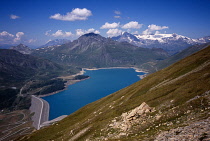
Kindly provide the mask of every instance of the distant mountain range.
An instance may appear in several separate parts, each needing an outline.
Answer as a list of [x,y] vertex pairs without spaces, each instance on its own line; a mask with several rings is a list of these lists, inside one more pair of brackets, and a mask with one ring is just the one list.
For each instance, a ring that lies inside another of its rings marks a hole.
[[46,44],[41,46],[40,48],[46,47],[57,46],[68,43],[68,42],[72,42],[70,40],[66,39],[54,39],[56,40],[51,40],[46,43]]
[[[122,34],[116,37],[112,37],[113,40],[120,42],[127,42],[131,44],[140,47],[153,49],[151,48],[161,48],[171,55],[175,54],[185,49],[190,46],[198,44],[202,44],[210,42],[210,36],[202,37],[203,38],[194,39],[184,36],[176,34],[177,33],[169,34],[161,34],[145,35],[131,34],[127,32],[123,32]],[[71,42],[71,41],[67,39],[54,39],[56,40],[51,40],[46,43],[46,44],[39,47],[40,48],[48,48],[52,50],[56,47],[58,47],[64,44],[72,43]],[[20,44],[16,46],[12,45],[0,45],[0,49],[13,49],[18,51],[24,54],[30,54],[34,50],[22,44]]]
[[57,63],[69,65],[73,66],[88,67],[92,68],[93,67],[97,67],[128,66],[137,66],[143,63],[150,62],[157,60],[162,60],[168,57],[168,54],[162,49],[151,49],[138,47],[126,42],[118,42],[111,39],[103,37],[98,34],[90,33],[82,36],[72,42],[67,43],[60,46],[56,46],[40,48],[35,50],[32,54],[36,56],[42,57],[48,59]]
[[31,54],[33,50],[34,49],[32,49],[27,46],[23,44],[18,44],[20,45],[10,47],[10,49],[16,50],[17,51],[23,54]]
[[[41,48],[36,49],[32,49],[22,44],[15,46],[9,48],[24,54],[31,54],[40,57],[45,58],[60,64],[72,66],[85,67],[100,67],[123,66],[136,66],[153,72],[158,70],[171,64],[201,49],[200,47],[196,47],[203,43],[209,43],[210,36],[198,39],[193,39],[183,36],[175,34],[169,34],[147,35],[133,35],[129,33],[125,32],[118,37],[108,38],[103,37],[97,34],[92,33],[86,34],[77,39],[72,42],[69,40],[63,39],[59,39],[53,40],[49,42]],[[187,48],[187,46],[193,46],[190,44],[195,44],[195,47],[190,47],[192,48],[189,52],[181,53],[183,56],[172,55],[170,58],[167,52],[170,54],[178,53]],[[132,45],[132,44],[139,45],[143,46],[143,48]],[[117,42],[113,40],[114,39],[121,42]],[[160,48],[154,48],[154,46],[158,47]]]
[[122,34],[116,37],[113,37],[112,39],[120,42],[124,42],[125,41],[137,46],[141,47],[150,48],[161,48],[168,52],[168,53],[173,54],[181,51],[192,45],[205,43],[210,42],[210,36],[205,37],[197,39],[192,39],[188,37],[176,34],[177,33],[171,34],[161,34],[147,35],[143,35],[131,34],[127,32],[123,32]]

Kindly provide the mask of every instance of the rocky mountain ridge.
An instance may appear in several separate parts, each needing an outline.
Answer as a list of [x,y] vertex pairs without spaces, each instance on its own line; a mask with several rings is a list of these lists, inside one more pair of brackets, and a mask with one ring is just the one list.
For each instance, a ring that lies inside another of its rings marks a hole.
[[10,47],[10,49],[16,50],[17,51],[23,54],[31,54],[33,50],[34,49],[32,49],[27,46],[23,44],[18,44],[20,45]]
[[192,39],[188,37],[176,34],[177,33],[169,34],[159,34],[147,35],[143,35],[131,34],[127,32],[123,32],[122,34],[116,37],[113,37],[114,40],[122,42],[125,41],[137,46],[141,47],[150,48],[161,48],[167,51],[171,54],[173,54],[187,48],[188,47],[197,44],[201,44],[205,43],[210,42],[210,36],[207,36],[202,38],[196,39]]
[[67,65],[68,65],[93,68],[91,67],[104,67],[129,66],[140,65],[140,64],[152,61],[157,60],[165,59],[168,55],[164,50],[160,49],[149,49],[138,47],[126,42],[118,42],[111,39],[103,37],[98,34],[90,33],[82,36],[72,42],[67,43],[60,46],[55,46],[53,47],[36,49],[33,53],[33,55],[49,59],[49,60]]

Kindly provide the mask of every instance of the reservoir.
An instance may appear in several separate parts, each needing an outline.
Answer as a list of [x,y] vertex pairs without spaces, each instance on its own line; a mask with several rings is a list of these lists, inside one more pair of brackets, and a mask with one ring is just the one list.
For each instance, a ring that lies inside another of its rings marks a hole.
[[137,72],[132,68],[117,68],[113,69],[109,69],[89,70],[85,70],[84,76],[85,75],[87,75],[91,77],[89,79],[78,82],[72,85],[69,85],[67,89],[63,91],[56,94],[44,97],[42,98],[44,99],[49,103],[50,107],[50,111],[49,120],[51,120],[58,117],[62,115],[68,115],[74,112],[84,106],[99,99],[115,92],[136,82],[141,79],[136,75],[142,75],[146,73],[141,72]]

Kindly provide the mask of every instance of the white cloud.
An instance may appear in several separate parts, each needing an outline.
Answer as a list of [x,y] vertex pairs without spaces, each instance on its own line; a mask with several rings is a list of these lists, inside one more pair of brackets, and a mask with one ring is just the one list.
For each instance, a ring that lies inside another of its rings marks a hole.
[[115,10],[117,11],[114,11],[115,14],[120,15],[121,13],[122,12]]
[[64,36],[67,37],[73,36],[74,35],[70,32],[65,32]]
[[81,36],[85,34],[90,33],[100,34],[100,32],[99,31],[94,29],[95,28],[91,28],[87,30],[80,29],[76,29],[76,34],[77,36]]
[[45,35],[50,36],[50,34],[51,30],[49,30],[45,32]]
[[158,31],[156,31],[155,34],[160,34],[160,32]]
[[85,33],[85,31],[81,29],[76,29],[76,35],[79,36],[86,34]]
[[148,29],[145,30],[141,33],[147,35],[148,35],[152,33],[153,32]]
[[100,34],[100,32],[99,31],[94,29],[95,28],[90,28],[92,29],[88,29],[86,33],[91,33]]
[[139,34],[139,32],[137,31],[135,31],[131,34]]
[[160,34],[160,32],[158,30],[168,29],[170,27],[164,26],[159,26],[152,24],[147,27],[149,28],[142,32],[142,33],[146,35],[154,33],[154,31],[156,31],[155,34]]
[[10,15],[10,19],[16,19],[21,18],[19,16],[15,15],[11,14],[13,15]]
[[58,13],[54,15],[50,16],[50,19],[54,19],[58,20],[69,21],[84,20],[87,20],[89,16],[93,15],[91,14],[93,13],[89,10],[85,8],[81,9],[79,8],[75,8],[77,9],[74,9],[70,12],[66,13],[66,15],[62,15]]
[[[69,37],[74,35],[70,32],[63,32],[62,30],[58,30],[54,33],[50,35],[53,36],[54,37]],[[46,32],[45,36],[47,34],[48,36],[49,34],[50,36],[49,32]]]
[[120,16],[114,16],[114,18],[119,19],[122,17]]
[[28,43],[33,43],[37,41],[36,39],[30,39],[29,38]]
[[107,22],[99,28],[104,29],[116,28],[119,27],[120,23],[114,23],[116,22],[112,23],[109,23]]
[[132,21],[122,26],[123,29],[128,29],[132,28],[137,29],[141,28],[143,24],[139,24],[139,23],[135,21]]
[[0,33],[0,37],[13,37],[15,36],[11,34],[6,31],[4,31]]
[[25,34],[22,32],[17,32],[16,35],[16,39],[15,37],[14,42],[20,41],[22,36]]
[[0,33],[0,44],[13,44],[19,42],[23,41],[22,40],[22,36],[25,34],[22,32],[18,32],[14,35],[10,33],[6,32],[8,31],[4,31]]
[[9,44],[13,43],[14,37],[15,36],[11,34],[6,31],[4,31],[0,33],[0,44]]
[[122,32],[122,30],[116,29],[110,29],[106,32],[109,37],[117,36],[121,34]]
[[161,26],[163,27],[159,26],[152,24],[153,25],[150,25],[147,27],[151,30],[158,30],[167,29],[169,27],[165,26]]

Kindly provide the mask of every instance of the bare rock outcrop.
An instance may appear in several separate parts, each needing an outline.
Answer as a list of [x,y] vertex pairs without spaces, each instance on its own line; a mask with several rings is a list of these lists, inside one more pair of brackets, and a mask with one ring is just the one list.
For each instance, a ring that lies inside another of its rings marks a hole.
[[172,130],[162,132],[158,135],[156,136],[155,141],[189,141],[209,141],[210,139],[210,118],[207,119],[203,120],[202,120],[184,127],[179,127],[175,129],[170,129]]
[[109,126],[113,128],[117,128],[123,130],[121,131],[125,131],[129,130],[134,123],[138,122],[141,118],[146,116],[146,113],[151,112],[155,111],[154,110],[154,108],[152,108],[144,102],[141,105],[128,112],[122,113],[121,117],[120,118],[121,120],[120,121],[116,121],[116,119],[112,120],[112,122]]

